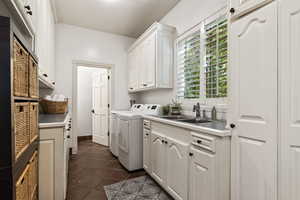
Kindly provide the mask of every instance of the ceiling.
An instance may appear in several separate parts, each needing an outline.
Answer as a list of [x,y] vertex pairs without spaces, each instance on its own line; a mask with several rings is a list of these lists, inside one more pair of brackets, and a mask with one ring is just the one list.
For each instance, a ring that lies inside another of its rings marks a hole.
[[136,38],[142,34],[153,22],[158,21],[181,0],[55,0],[55,9],[58,23],[62,23],[69,24],[116,34],[118,34]]

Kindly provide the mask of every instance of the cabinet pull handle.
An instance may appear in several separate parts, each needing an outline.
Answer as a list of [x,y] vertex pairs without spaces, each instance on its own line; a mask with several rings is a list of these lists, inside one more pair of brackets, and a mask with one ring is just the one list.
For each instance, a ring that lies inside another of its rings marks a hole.
[[48,75],[47,74],[43,74],[44,77],[48,77]]
[[32,14],[32,11],[27,11],[27,15],[28,14],[32,16],[33,12]]
[[27,5],[23,7],[29,11],[31,10],[31,9],[30,5]]
[[231,8],[230,11],[231,14],[234,14],[235,13],[235,9],[233,8]]
[[143,86],[147,86],[147,84],[143,84]]
[[233,130],[236,126],[235,124],[231,123],[230,126]]
[[190,156],[192,157],[194,154],[190,152],[189,155]]
[[131,90],[133,90],[132,86],[130,89]]

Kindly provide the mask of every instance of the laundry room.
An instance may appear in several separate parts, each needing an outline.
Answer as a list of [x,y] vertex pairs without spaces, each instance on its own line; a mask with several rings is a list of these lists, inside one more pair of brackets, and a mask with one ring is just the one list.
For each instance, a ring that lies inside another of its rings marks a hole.
[[300,1],[292,0],[0,0],[0,94],[1,98],[0,115],[0,192],[2,200],[300,200],[300,55]]

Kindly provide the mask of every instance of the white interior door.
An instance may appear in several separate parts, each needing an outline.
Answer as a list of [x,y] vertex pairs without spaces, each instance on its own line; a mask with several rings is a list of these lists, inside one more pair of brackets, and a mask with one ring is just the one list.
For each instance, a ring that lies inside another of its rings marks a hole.
[[281,175],[279,179],[280,181],[279,189],[280,187],[279,198],[281,200],[300,200],[300,76],[300,27],[300,1],[298,0],[279,1],[280,15],[280,27],[279,25],[280,35],[279,39],[280,43],[279,51],[280,71],[280,121],[281,121],[280,125],[281,143],[280,142],[281,154],[279,165],[281,169],[280,172]]
[[277,92],[277,3],[272,3],[246,16],[231,24],[231,29],[230,36],[231,42],[230,46],[231,74],[231,101],[232,127],[236,126],[232,132],[232,200],[276,200],[277,194]]
[[95,72],[93,75],[92,99],[93,110],[92,111],[92,134],[93,142],[103,145],[108,146],[108,75],[107,70],[104,69],[99,72]]

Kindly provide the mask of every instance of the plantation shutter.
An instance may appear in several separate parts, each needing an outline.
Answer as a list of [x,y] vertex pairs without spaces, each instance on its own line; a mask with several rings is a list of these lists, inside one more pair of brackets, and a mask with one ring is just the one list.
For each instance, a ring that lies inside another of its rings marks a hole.
[[179,40],[177,43],[177,96],[189,99],[199,98],[200,96],[200,57],[200,28],[183,39]]
[[206,36],[205,43],[205,70],[206,94],[206,98],[212,98],[227,97],[227,76],[228,54],[228,47],[227,40],[228,42],[227,17],[223,16],[205,25],[205,38]]

